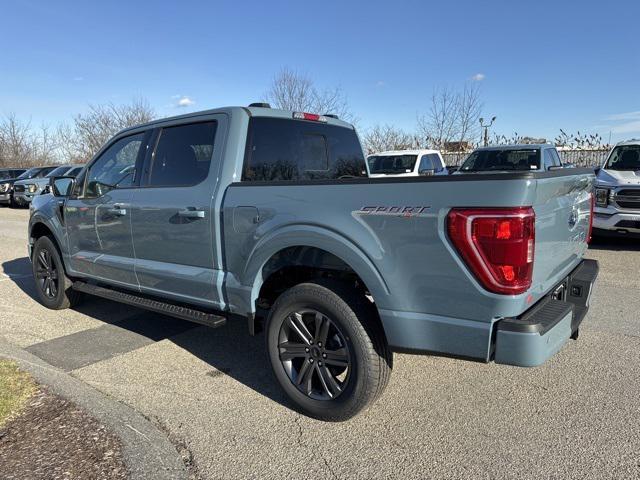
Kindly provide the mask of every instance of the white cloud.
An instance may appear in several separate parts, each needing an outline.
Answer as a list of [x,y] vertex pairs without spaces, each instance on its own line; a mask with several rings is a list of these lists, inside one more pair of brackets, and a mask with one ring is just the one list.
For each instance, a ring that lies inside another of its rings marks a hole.
[[196,103],[193,99],[188,96],[182,95],[176,95],[172,97],[178,101],[175,104],[176,107],[188,107],[193,105]]
[[75,81],[83,81],[84,79],[85,78],[81,76],[77,76],[72,79]]
[[604,125],[602,127],[607,129],[616,134],[636,134],[640,133],[640,111],[633,111],[629,112],[625,112],[608,115],[603,119],[610,124]]
[[481,73],[477,73],[471,77],[471,80],[474,81],[482,81],[486,78],[485,74]]
[[376,87],[380,88],[386,86],[386,82],[382,80],[378,80],[375,85]]
[[640,120],[640,111],[635,111],[631,112],[628,112],[609,115],[604,120],[615,121],[639,120]]

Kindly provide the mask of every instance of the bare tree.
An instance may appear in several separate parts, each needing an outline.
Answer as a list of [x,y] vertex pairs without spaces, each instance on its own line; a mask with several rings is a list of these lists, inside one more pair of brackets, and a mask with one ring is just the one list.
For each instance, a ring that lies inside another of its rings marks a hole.
[[479,87],[475,85],[466,84],[462,91],[456,92],[448,88],[437,89],[432,94],[429,112],[425,115],[418,117],[418,131],[421,137],[434,148],[444,149],[447,144],[456,142],[459,146],[466,142],[475,143],[474,139],[479,136],[479,120],[482,109],[481,93]]
[[112,103],[104,105],[90,105],[87,113],[75,115],[72,125],[64,124],[60,125],[58,129],[59,148],[62,156],[67,162],[80,163],[88,161],[114,134],[123,129],[152,120],[156,115],[146,99],[137,99],[128,104],[117,105]]
[[345,120],[353,120],[353,116],[350,111],[345,96],[340,88],[336,87],[332,89],[319,89],[308,75],[299,73],[284,67],[273,79],[270,87],[265,95],[266,101],[276,108],[294,111],[304,111],[323,114],[334,114]]
[[391,150],[399,150],[410,149],[419,147],[419,142],[417,136],[406,132],[390,125],[376,125],[366,132],[362,139],[363,146],[367,154]]
[[481,115],[483,104],[481,100],[481,94],[479,85],[466,83],[462,92],[458,93],[457,110],[457,118],[458,140],[461,144],[466,141],[472,141],[480,136],[480,130],[479,119]]
[[33,146],[30,122],[22,122],[18,120],[15,114],[10,113],[0,121],[0,166],[4,167],[9,166],[30,166],[33,152]]

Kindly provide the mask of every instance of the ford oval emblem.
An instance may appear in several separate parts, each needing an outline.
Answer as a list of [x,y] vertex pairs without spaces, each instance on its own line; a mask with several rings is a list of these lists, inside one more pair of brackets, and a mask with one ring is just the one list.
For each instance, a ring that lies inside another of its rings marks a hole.
[[569,229],[572,230],[575,228],[578,222],[578,211],[576,207],[574,206],[569,217],[568,221]]

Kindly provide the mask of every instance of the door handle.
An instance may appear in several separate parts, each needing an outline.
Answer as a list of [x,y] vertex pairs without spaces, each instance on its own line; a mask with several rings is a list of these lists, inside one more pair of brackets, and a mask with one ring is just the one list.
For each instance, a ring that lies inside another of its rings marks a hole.
[[178,211],[178,216],[185,218],[204,218],[205,216],[205,211],[203,210],[197,210],[193,208],[189,208]]
[[124,216],[127,214],[127,210],[118,205],[114,205],[114,207],[107,210],[108,213],[114,216]]

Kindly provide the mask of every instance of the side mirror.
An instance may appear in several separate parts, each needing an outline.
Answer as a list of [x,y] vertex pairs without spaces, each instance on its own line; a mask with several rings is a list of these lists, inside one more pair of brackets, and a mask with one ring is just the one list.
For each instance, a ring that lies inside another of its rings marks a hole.
[[595,168],[594,171],[595,175],[599,175],[597,174],[601,171],[601,167],[599,166]]
[[435,174],[435,170],[433,169],[425,169],[423,170],[419,170],[419,172],[418,172],[420,176],[432,176]]
[[56,197],[65,197],[69,196],[72,191],[75,184],[75,178],[71,177],[66,177],[52,177],[49,184],[51,193]]

